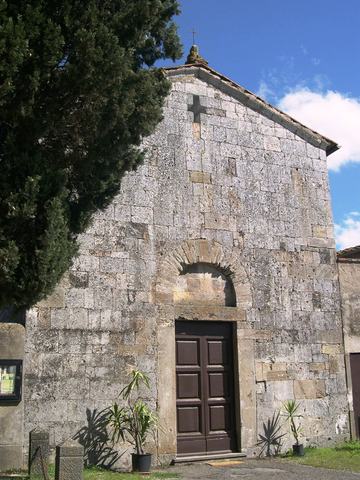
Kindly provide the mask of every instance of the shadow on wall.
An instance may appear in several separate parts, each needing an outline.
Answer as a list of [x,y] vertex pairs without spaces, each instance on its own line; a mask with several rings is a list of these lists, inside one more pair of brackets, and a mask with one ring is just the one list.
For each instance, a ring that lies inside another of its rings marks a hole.
[[219,266],[201,262],[193,264],[187,265],[183,265],[183,269],[177,279],[177,284],[175,290],[175,302],[181,304],[204,305],[229,306],[236,307],[236,296],[233,284],[227,272],[221,270]]
[[74,439],[78,441],[84,448],[84,454],[85,466],[100,466],[106,468],[111,468],[118,461],[121,456],[118,452],[113,449],[111,445],[111,440],[107,430],[107,409],[99,411],[95,409],[94,410],[86,409],[87,425],[84,426],[75,434]]

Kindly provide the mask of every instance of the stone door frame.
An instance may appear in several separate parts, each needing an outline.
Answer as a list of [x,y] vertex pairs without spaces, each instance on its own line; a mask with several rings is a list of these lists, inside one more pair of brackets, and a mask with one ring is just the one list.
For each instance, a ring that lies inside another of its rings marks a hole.
[[[199,239],[186,241],[166,255],[161,263],[153,290],[153,300],[157,307],[157,322],[158,356],[157,365],[158,379],[158,410],[161,427],[158,432],[157,451],[160,460],[169,461],[175,457],[177,452],[176,417],[176,395],[175,324],[176,319],[205,321],[230,322],[234,323],[234,349],[236,417],[238,441],[241,451],[246,452],[256,444],[256,395],[255,372],[254,337],[252,330],[247,321],[247,311],[252,307],[252,298],[247,274],[241,264],[241,255],[237,248],[227,252],[218,242]],[[173,293],[177,278],[185,266],[203,262],[214,266],[232,281],[236,296],[236,307],[204,306],[175,305],[173,301]]]

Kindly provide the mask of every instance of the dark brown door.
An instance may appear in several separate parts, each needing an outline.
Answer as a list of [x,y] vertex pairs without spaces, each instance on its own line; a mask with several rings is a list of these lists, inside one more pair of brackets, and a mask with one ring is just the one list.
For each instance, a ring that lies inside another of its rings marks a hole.
[[224,322],[196,322],[176,321],[176,368],[177,390],[177,448],[178,454],[202,454],[220,452],[230,452],[236,450],[236,439],[234,405],[233,351],[232,330],[232,324]]
[[350,362],[351,372],[352,386],[353,402],[353,406],[355,421],[356,434],[357,438],[360,438],[360,353],[350,354]]

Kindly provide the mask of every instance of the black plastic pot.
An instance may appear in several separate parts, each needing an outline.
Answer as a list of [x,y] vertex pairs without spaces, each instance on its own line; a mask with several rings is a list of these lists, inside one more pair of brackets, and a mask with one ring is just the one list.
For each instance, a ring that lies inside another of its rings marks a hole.
[[136,472],[148,472],[150,471],[151,463],[151,454],[132,454],[132,470]]
[[293,446],[293,455],[296,456],[304,456],[305,452],[304,451],[304,445],[302,444],[296,444],[294,445]]

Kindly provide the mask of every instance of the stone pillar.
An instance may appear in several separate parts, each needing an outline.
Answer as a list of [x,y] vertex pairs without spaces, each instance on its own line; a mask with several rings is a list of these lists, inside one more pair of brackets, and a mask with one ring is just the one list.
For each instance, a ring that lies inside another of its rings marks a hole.
[[55,470],[55,480],[83,480],[84,452],[84,448],[78,443],[72,440],[70,440],[56,447]]
[[[14,469],[20,469],[24,467],[23,460],[23,445],[24,403],[21,398],[20,401],[0,402],[0,471],[4,471]],[[16,323],[4,323],[1,317],[0,326],[0,360],[23,360],[24,356],[24,345],[25,329],[23,325]]]
[[45,470],[46,474],[48,472],[49,456],[49,433],[35,429],[30,432],[29,437],[29,474],[30,478],[38,475],[42,475]]

